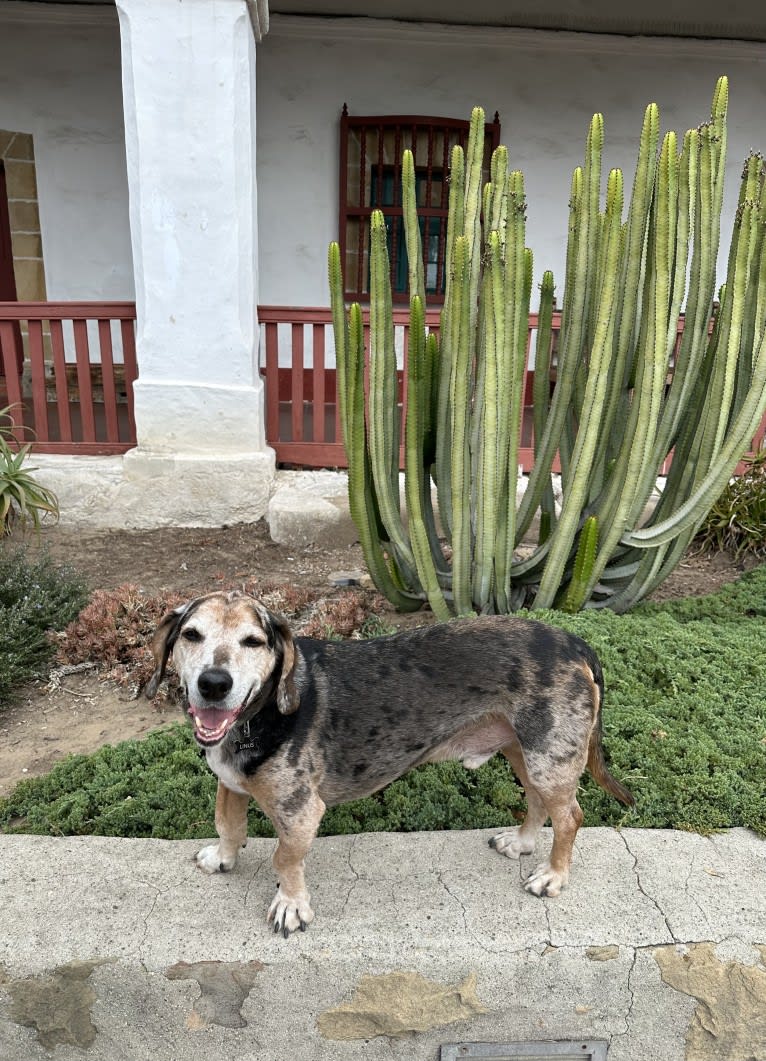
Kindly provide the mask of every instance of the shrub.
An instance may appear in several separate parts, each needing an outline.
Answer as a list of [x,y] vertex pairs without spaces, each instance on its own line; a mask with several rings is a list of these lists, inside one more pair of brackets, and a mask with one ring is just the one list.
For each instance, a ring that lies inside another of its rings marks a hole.
[[63,628],[77,613],[87,598],[85,586],[81,578],[68,569],[54,564],[45,554],[31,561],[22,550],[0,554],[0,628],[3,634],[0,644],[0,703],[6,702],[12,690],[20,684],[41,675],[55,651],[49,632]]
[[747,466],[743,474],[730,482],[713,506],[702,526],[696,540],[701,550],[708,552],[729,551],[738,560],[748,555],[761,559],[766,558],[766,450],[762,450],[749,458],[744,458]]
[[43,519],[49,515],[57,519],[59,512],[58,502],[55,493],[39,484],[32,473],[36,470],[27,466],[27,459],[30,449],[30,443],[19,444],[16,437],[17,428],[11,413],[13,405],[0,409],[0,523],[6,533],[10,532],[14,522],[29,523],[38,531]]
[[77,617],[58,635],[56,657],[60,664],[75,664],[93,660],[106,668],[106,676],[121,683],[133,682],[139,687],[147,681],[153,671],[153,662],[148,647],[158,622],[166,612],[182,603],[185,598],[179,594],[166,591],[149,596],[133,584],[125,584],[114,590],[97,590]]
[[[189,599],[190,595],[169,591],[149,595],[133,584],[123,584],[115,589],[95,591],[86,607],[57,637],[57,661],[63,664],[74,664],[94,660],[105,668],[105,676],[121,684],[145,685],[154,667],[149,646],[158,622],[166,612]],[[355,637],[384,632],[378,614],[384,602],[378,595],[362,590],[339,590],[325,597],[317,590],[282,585],[246,583],[243,588],[257,595],[266,606],[287,616],[296,631],[306,636],[321,637]]]

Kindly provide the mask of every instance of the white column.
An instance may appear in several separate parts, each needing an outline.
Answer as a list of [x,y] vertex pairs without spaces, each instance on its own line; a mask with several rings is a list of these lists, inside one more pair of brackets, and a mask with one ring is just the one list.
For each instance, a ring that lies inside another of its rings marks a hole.
[[137,351],[139,375],[134,392],[138,448],[126,455],[126,476],[154,481],[164,491],[167,477],[201,477],[202,495],[190,507],[210,505],[221,513],[204,521],[226,518],[228,488],[218,477],[230,468],[243,491],[242,460],[264,481],[256,508],[265,506],[274,466],[274,452],[266,447],[264,431],[264,389],[258,373],[255,57],[254,26],[245,0],[117,0],[120,23],[126,146],[137,309]]
[[241,453],[264,449],[262,386],[257,371],[257,225],[255,165],[255,45],[246,0],[118,0],[122,48],[125,128],[137,306],[139,377],[134,394],[139,447],[153,453]]

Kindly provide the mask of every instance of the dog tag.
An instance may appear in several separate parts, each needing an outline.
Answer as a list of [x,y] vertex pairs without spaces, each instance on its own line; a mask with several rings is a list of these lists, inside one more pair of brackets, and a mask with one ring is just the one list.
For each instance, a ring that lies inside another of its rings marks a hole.
[[250,736],[250,721],[247,719],[243,727],[243,735],[245,739],[244,741],[237,740],[237,752],[255,749],[256,745],[256,741],[249,740]]

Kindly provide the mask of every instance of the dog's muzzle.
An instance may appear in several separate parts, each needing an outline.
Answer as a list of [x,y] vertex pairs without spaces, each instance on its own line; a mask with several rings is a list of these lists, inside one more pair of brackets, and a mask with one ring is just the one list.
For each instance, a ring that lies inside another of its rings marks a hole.
[[239,717],[246,706],[249,698],[231,709],[222,706],[233,686],[233,680],[228,671],[219,667],[209,667],[198,676],[196,691],[189,690],[187,712],[193,721],[195,738],[202,746],[211,746],[221,742]]

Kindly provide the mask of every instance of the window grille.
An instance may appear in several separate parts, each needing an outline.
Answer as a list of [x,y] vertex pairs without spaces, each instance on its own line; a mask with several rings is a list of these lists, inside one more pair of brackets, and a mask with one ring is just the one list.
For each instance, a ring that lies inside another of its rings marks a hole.
[[[344,104],[340,132],[340,242],[346,297],[349,301],[367,301],[369,297],[369,219],[374,208],[382,209],[386,219],[391,267],[391,283],[394,302],[407,303],[408,271],[401,196],[401,160],[405,148],[413,152],[427,294],[433,304],[441,303],[444,294],[450,158],[454,145],[467,146],[469,121],[423,116],[350,116]],[[491,154],[500,142],[500,120],[496,112],[494,121],[485,126],[484,181],[488,180]]]

